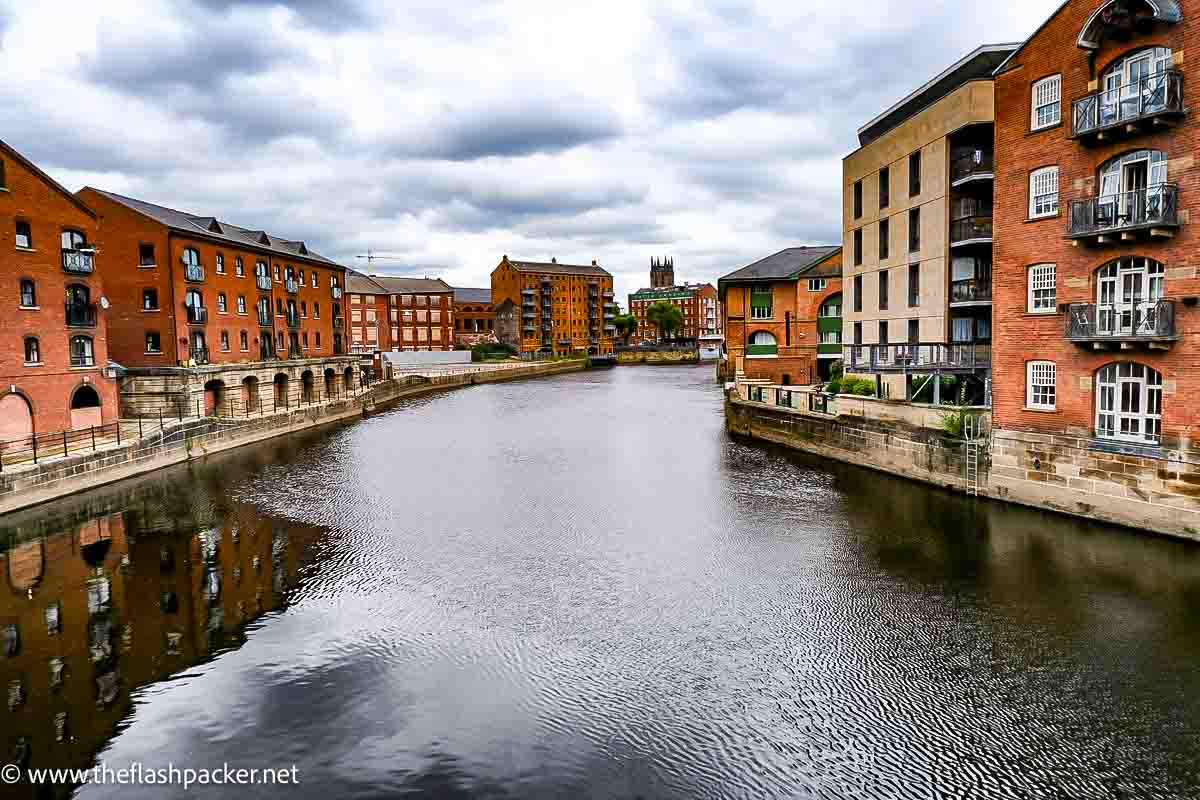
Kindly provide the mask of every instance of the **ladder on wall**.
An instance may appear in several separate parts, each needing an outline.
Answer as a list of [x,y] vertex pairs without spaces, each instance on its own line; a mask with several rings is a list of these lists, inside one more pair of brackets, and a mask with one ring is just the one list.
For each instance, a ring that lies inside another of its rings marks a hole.
[[966,492],[969,496],[978,496],[980,485],[980,466],[981,452],[987,441],[986,425],[982,417],[968,415],[964,420],[963,432],[964,438],[964,464]]

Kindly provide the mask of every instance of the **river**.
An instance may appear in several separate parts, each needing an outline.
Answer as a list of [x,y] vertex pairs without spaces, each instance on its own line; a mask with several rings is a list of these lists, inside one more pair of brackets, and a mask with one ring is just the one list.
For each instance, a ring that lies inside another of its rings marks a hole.
[[[1193,797],[1200,794],[1200,547],[1026,509],[974,501],[883,475],[732,439],[723,430],[722,396],[707,367],[623,367],[544,379],[483,386],[412,400],[360,421],[249,448],[0,519],[0,689],[0,765],[17,760],[25,767],[296,768],[298,786],[191,787],[186,796],[332,798]],[[116,786],[2,787],[7,797],[184,797],[182,786]]]

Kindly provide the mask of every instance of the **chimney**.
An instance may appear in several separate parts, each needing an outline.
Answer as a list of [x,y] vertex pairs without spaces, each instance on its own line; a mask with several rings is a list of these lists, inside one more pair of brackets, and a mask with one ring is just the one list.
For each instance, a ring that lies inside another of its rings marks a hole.
[[598,266],[597,261],[596,259],[592,259],[591,264],[593,267]]
[[551,262],[553,264],[557,264],[557,260],[556,257],[552,257]]
[[509,259],[508,258],[507,254],[504,254],[502,258],[502,263],[503,263],[507,264]]

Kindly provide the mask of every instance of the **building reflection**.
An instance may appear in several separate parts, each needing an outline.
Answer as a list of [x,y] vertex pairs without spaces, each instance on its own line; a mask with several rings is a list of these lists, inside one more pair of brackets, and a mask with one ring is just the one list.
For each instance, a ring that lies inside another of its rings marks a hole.
[[[313,545],[323,534],[318,528],[261,517],[252,507],[223,500],[219,505],[192,498],[192,511],[173,517],[155,496],[150,503],[103,515],[23,541],[0,531],[0,686],[4,704],[0,711],[0,764],[17,763],[27,768],[88,768],[133,706],[133,696],[140,689],[243,644],[247,625],[267,613],[283,608]],[[68,797],[71,787],[22,787],[28,797]]]

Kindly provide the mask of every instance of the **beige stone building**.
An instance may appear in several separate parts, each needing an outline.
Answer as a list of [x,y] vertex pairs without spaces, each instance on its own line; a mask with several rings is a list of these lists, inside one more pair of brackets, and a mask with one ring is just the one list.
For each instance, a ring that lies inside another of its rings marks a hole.
[[989,390],[991,322],[991,230],[994,100],[991,73],[1016,46],[985,44],[859,129],[860,148],[843,160],[843,207],[844,365],[846,373],[874,375],[883,396],[932,402],[940,391],[937,376],[951,374],[962,377],[973,402],[984,402]]

